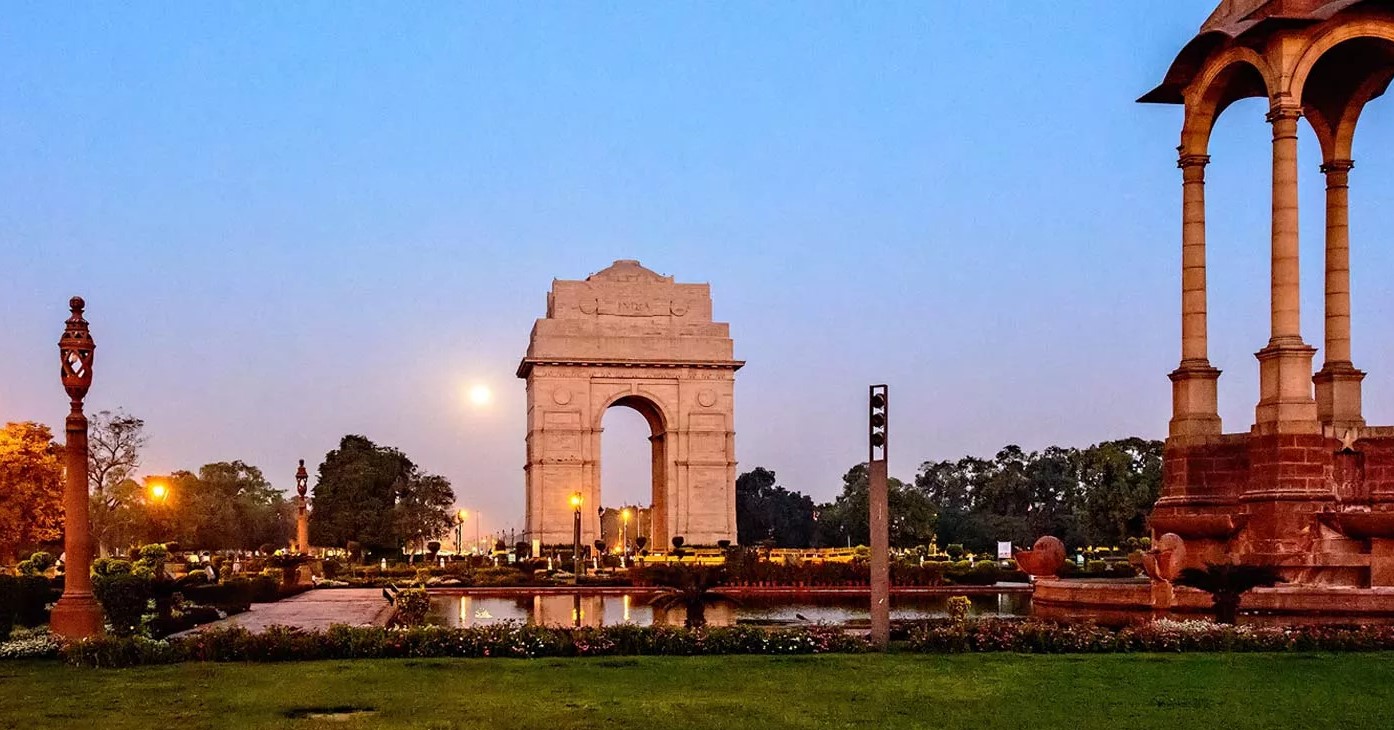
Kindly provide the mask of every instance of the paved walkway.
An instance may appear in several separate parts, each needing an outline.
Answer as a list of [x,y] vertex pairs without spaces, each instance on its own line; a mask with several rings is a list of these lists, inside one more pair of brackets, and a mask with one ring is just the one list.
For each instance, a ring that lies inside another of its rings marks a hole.
[[344,624],[360,626],[384,625],[390,613],[381,588],[363,589],[340,588],[311,590],[274,603],[255,603],[248,611],[192,629],[188,633],[211,629],[239,626],[255,632],[274,625],[288,626],[310,630],[323,630],[334,624]]

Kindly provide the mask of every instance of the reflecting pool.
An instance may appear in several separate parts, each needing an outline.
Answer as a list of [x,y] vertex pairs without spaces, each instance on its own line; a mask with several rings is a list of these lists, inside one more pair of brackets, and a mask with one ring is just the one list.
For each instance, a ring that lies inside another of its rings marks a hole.
[[[622,624],[682,626],[686,612],[680,607],[666,610],[652,605],[653,594],[521,593],[509,596],[432,594],[428,622],[435,625],[467,627],[514,621],[551,626],[598,626]],[[870,620],[867,595],[795,595],[791,596],[741,596],[731,601],[720,601],[706,608],[706,621],[715,627],[742,624],[780,626],[818,623],[849,625],[864,624]],[[946,617],[949,594],[892,596],[891,617],[896,620]],[[971,614],[985,616],[1024,616],[1030,613],[1030,594],[1002,593],[971,596]]]

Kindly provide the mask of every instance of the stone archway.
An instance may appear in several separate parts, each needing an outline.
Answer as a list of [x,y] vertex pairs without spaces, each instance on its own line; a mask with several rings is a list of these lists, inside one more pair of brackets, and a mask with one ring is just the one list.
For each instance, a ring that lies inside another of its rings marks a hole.
[[642,267],[637,261],[621,260],[582,281],[556,279],[548,296],[546,316],[537,320],[517,375],[526,381],[528,415],[526,481],[527,537],[544,545],[570,545],[573,538],[572,494],[582,494],[582,544],[590,544],[599,534],[601,420],[609,407],[633,407],[645,417],[651,428],[653,495],[652,546],[665,548],[672,536],[681,535],[693,546],[735,539],[734,373],[745,363],[733,359],[733,345],[727,323],[713,322],[710,285],[680,283]]

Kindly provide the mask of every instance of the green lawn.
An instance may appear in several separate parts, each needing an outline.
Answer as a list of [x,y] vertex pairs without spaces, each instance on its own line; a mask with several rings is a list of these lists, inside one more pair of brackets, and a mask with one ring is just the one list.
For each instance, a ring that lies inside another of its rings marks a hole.
[[[1060,656],[895,654],[886,656],[639,658],[519,660],[369,660],[270,664],[192,664],[119,670],[77,670],[52,662],[0,662],[0,728],[79,728],[83,730],[233,728],[384,727],[558,730],[565,728],[755,728],[852,727],[1041,728],[1167,728],[1365,727],[1384,722],[1394,702],[1394,654],[1223,654]],[[355,707],[374,711],[354,718],[292,718],[309,711]]]

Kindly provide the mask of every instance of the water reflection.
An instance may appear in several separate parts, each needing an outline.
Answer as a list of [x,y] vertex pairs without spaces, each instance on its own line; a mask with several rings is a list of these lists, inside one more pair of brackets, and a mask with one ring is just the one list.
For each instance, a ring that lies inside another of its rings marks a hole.
[[[622,624],[683,626],[687,615],[683,608],[658,609],[650,604],[651,595],[638,594],[547,593],[521,593],[509,596],[432,595],[429,622],[440,626],[467,627],[511,621],[550,626],[594,627]],[[727,626],[744,623],[765,625],[836,624],[862,624],[870,620],[866,596],[804,596],[778,597],[740,597],[735,603],[719,602],[706,608],[706,620],[709,626]],[[892,619],[946,618],[948,595],[892,596]],[[1030,613],[1029,594],[1007,593],[971,596],[973,614],[985,616],[1022,616]]]

